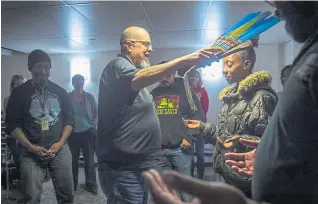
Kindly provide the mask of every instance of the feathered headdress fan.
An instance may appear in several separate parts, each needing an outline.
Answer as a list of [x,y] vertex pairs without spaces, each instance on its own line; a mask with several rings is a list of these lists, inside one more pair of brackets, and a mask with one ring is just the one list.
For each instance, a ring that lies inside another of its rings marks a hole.
[[[229,28],[224,34],[217,38],[216,42],[211,46],[221,51],[216,54],[217,58],[221,59],[236,52],[243,50],[249,47],[257,47],[258,45],[259,35],[275,25],[280,21],[277,17],[271,15],[273,14],[269,11],[265,11],[267,12],[262,12],[250,13],[244,17],[239,21]],[[180,73],[178,74],[184,76],[184,83],[186,90],[188,100],[190,104],[192,110],[194,111],[198,110],[193,101],[192,97],[191,88],[189,84],[188,78],[188,74],[191,69],[190,69],[184,73]]]

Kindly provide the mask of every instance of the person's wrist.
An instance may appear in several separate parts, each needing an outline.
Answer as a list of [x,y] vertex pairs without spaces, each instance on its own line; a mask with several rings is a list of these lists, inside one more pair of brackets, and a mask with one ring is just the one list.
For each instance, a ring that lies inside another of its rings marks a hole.
[[60,144],[62,147],[65,143],[65,141],[61,140],[57,143]]
[[30,144],[26,146],[27,150],[30,152],[34,152],[36,148],[36,146],[32,144]]

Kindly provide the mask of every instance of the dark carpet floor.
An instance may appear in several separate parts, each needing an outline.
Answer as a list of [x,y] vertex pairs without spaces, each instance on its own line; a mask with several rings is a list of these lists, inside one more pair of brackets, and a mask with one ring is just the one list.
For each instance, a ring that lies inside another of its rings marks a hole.
[[[97,177],[99,194],[98,195],[94,195],[84,190],[85,177],[84,176],[84,169],[80,167],[79,174],[79,185],[77,190],[75,194],[75,199],[74,203],[79,204],[106,204],[107,199],[100,188],[98,176]],[[48,181],[43,184],[43,191],[41,199],[41,204],[57,204],[57,203],[53,186],[52,181]],[[205,180],[211,181],[215,181],[219,180],[219,177],[215,174],[213,172],[212,168],[208,167],[210,168],[206,168]],[[2,189],[1,192],[1,203],[4,204],[13,204],[17,202],[10,200],[6,199],[6,195],[7,195],[6,191]],[[153,204],[150,202],[148,202],[148,204]]]

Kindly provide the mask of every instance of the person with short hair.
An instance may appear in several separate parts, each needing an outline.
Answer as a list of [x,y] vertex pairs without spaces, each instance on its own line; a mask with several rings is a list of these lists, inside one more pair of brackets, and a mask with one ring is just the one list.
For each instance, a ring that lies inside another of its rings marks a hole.
[[272,79],[270,73],[266,71],[259,71],[252,73],[256,59],[255,51],[253,47],[247,47],[246,49],[235,53],[224,58],[223,73],[229,84],[235,84],[221,90],[219,97],[223,104],[219,113],[219,123],[218,125],[196,121],[187,120],[186,125],[191,129],[196,129],[199,135],[204,136],[205,140],[215,145],[213,156],[213,169],[224,178],[225,182],[235,186],[244,192],[249,197],[251,197],[251,176],[237,174],[225,161],[225,153],[227,153],[229,148],[234,149],[239,153],[246,152],[250,150],[238,142],[240,138],[252,140],[259,140],[261,137],[274,111],[277,101],[277,96],[275,91],[271,88],[270,84]]
[[64,89],[56,84],[48,80],[51,68],[51,59],[43,50],[33,50],[28,57],[28,68],[32,75],[32,79],[13,89],[8,102],[6,120],[6,133],[16,138],[23,147],[21,158],[21,177],[24,187],[24,202],[32,204],[40,203],[42,188],[42,184],[48,168],[52,178],[58,204],[68,204],[73,203],[74,195],[74,188],[72,176],[72,156],[66,141],[71,133],[74,122],[74,111],[69,97]]
[[284,85],[284,89],[281,93],[278,103],[272,118],[265,131],[256,151],[254,169],[252,180],[253,198],[257,200],[262,200],[273,203],[318,203],[318,164],[317,160],[318,150],[318,142],[317,138],[318,132],[318,37],[318,1],[275,1],[273,5],[278,16],[285,21],[285,26],[288,33],[292,36],[294,40],[300,43],[304,43],[298,55],[293,61],[290,75]]
[[284,86],[289,77],[290,74],[292,70],[292,66],[290,65],[286,65],[281,71],[280,79],[283,86]]
[[[287,65],[281,70],[280,77],[281,83],[283,86],[283,88],[285,84],[288,79],[290,74],[292,70],[292,66],[291,65]],[[281,91],[277,93],[278,97],[279,97],[282,91]]]
[[124,30],[120,40],[121,54],[109,62],[105,68],[100,79],[98,109],[98,128],[96,148],[96,153],[99,164],[99,175],[101,186],[108,199],[107,203],[122,203],[139,204],[146,203],[148,198],[148,189],[142,176],[143,171],[158,165],[161,148],[161,137],[159,120],[157,116],[150,92],[147,87],[161,80],[166,76],[188,66],[203,67],[217,60],[215,53],[219,51],[214,48],[206,48],[160,65],[150,66],[149,60],[152,49],[152,45],[149,33],[145,29],[138,27],[130,27]]
[[[174,170],[186,175],[191,175],[191,167],[193,157],[191,147],[192,149],[193,138],[190,132],[187,134],[183,119],[203,120],[204,116],[203,111],[198,98],[192,90],[187,90],[185,88],[183,79],[175,77],[175,73],[171,73],[159,81],[159,85],[150,92],[154,98],[154,102],[157,114],[159,119],[162,137],[161,154],[161,163],[159,167],[160,171],[168,170]],[[188,91],[190,91],[192,99],[197,109],[192,108],[188,99]],[[192,197],[186,194],[182,193],[180,195],[184,201],[191,201]],[[159,64],[165,63],[163,62]]]
[[74,110],[75,117],[75,123],[73,131],[69,137],[68,142],[72,155],[72,167],[74,187],[75,191],[77,190],[78,180],[78,173],[80,150],[82,150],[85,164],[85,178],[86,182],[85,189],[90,192],[96,195],[98,193],[96,179],[96,175],[94,159],[94,150],[96,133],[97,125],[97,104],[95,99],[93,95],[83,90],[84,87],[85,79],[81,74],[77,74],[72,77],[72,83],[74,90],[69,93]]

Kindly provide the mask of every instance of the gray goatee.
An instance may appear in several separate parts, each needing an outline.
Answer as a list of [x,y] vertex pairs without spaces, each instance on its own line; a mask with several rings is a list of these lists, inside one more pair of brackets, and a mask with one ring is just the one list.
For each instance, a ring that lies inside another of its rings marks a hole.
[[142,69],[147,68],[151,66],[149,60],[143,60],[140,65],[141,70]]

